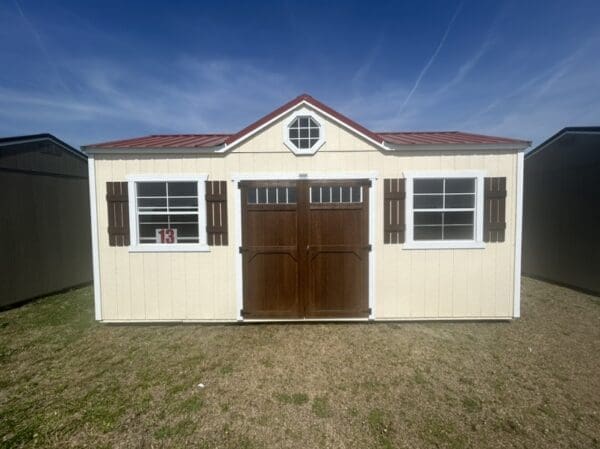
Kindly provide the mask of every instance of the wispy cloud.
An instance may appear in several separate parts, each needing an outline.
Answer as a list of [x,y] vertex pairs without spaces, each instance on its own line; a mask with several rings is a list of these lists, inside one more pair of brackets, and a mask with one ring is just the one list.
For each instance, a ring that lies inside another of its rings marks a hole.
[[462,1],[457,7],[450,21],[447,26],[445,31],[438,45],[433,53],[419,74],[413,86],[407,95],[405,99],[400,108],[401,112],[409,102],[414,93],[418,88],[421,81],[431,66],[434,62],[443,46],[454,23],[463,5]]

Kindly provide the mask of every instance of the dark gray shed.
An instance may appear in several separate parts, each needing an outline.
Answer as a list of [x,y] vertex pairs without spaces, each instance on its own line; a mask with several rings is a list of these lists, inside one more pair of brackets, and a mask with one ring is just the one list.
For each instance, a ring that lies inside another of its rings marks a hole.
[[85,155],[50,134],[0,138],[0,246],[0,308],[42,295],[90,282],[92,277],[87,159]]
[[524,183],[524,206],[522,270],[524,274],[594,293],[600,295],[600,127],[569,127],[562,130],[534,149],[525,156]]

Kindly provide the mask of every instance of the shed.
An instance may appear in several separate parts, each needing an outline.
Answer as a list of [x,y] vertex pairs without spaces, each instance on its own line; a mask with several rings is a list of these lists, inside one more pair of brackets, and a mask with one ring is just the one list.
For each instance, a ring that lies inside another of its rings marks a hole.
[[38,134],[0,139],[0,215],[0,306],[4,307],[47,294],[90,282],[92,277],[87,158],[84,154],[50,134]]
[[294,320],[347,320],[512,319],[520,314],[520,256],[523,155],[528,141],[460,132],[374,132],[305,93],[276,109],[238,132],[227,134],[155,135],[84,146],[89,155],[96,319],[108,322],[170,321],[243,322]]
[[523,271],[527,275],[600,295],[600,237],[598,230],[600,219],[600,127],[567,127],[558,132],[526,155],[525,165]]

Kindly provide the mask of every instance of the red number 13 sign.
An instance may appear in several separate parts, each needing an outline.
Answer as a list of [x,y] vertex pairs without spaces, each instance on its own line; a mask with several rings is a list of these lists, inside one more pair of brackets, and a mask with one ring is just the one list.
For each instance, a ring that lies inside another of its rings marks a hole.
[[156,229],[156,242],[163,244],[171,244],[176,243],[177,239],[177,229]]

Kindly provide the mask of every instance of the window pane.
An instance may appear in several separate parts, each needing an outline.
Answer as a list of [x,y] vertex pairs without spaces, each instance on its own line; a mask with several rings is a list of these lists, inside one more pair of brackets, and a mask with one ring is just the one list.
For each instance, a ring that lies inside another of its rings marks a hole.
[[255,188],[248,188],[247,195],[247,200],[248,204],[256,204],[257,202],[257,189]]
[[300,127],[308,127],[308,123],[309,118],[307,117],[300,117],[299,120]]
[[414,225],[442,225],[442,220],[443,212],[414,212]]
[[320,188],[318,187],[312,187],[310,188],[311,196],[311,202],[314,203],[319,203],[320,201]]
[[309,136],[309,130],[307,129],[300,129],[300,137],[303,138],[308,138]]
[[292,123],[290,126],[290,128],[298,128],[299,126],[299,120],[297,117]]
[[353,187],[352,190],[352,202],[357,202],[355,203],[361,202],[361,191],[362,187]]
[[166,196],[166,182],[137,182],[137,196]]
[[189,197],[187,198],[169,198],[169,208],[179,210],[185,209],[192,210],[198,210],[198,197]]
[[446,178],[446,184],[445,189],[446,193],[475,193],[475,178]]
[[442,195],[414,195],[414,203],[413,207],[416,209],[443,208],[443,199]]
[[318,139],[311,139],[310,142],[310,148],[311,148],[317,143]]
[[330,203],[331,201],[331,188],[329,187],[322,187],[321,190],[322,198],[322,202],[325,203]]
[[466,195],[446,195],[446,199],[445,208],[470,208],[474,207],[475,198],[474,194],[468,194]]
[[314,128],[318,128],[319,125],[311,118],[309,118],[310,127]]
[[413,236],[414,240],[442,240],[442,226],[414,226],[414,234]]
[[292,204],[295,203],[296,203],[296,188],[294,187],[288,187],[288,203]]
[[348,187],[342,187],[342,202],[350,202],[350,188]]
[[473,216],[473,212],[444,212],[444,224],[449,225],[473,225],[474,221]]
[[341,202],[340,201],[340,194],[341,188],[339,187],[332,187],[332,197],[331,201],[335,203]]
[[309,143],[308,139],[300,139],[300,143],[299,148],[304,149],[310,148],[309,147]]
[[293,144],[297,147],[299,147],[299,139],[290,139]]
[[168,196],[197,196],[197,182],[168,182]]
[[167,199],[165,198],[155,197],[157,198],[138,198],[138,208],[139,208],[145,211],[166,211],[167,205]]
[[311,138],[319,139],[319,129],[317,128],[311,128],[309,133]]
[[473,240],[473,226],[444,226],[444,240]]
[[289,133],[289,137],[293,139],[298,137],[298,130],[296,129],[290,129]]
[[443,179],[431,179],[423,178],[421,179],[414,179],[413,183],[413,187],[414,193],[443,193]]
[[261,204],[266,204],[267,200],[266,195],[266,188],[258,188],[258,203]]
[[277,190],[278,199],[278,203],[287,203],[287,189],[284,187],[278,187]]

